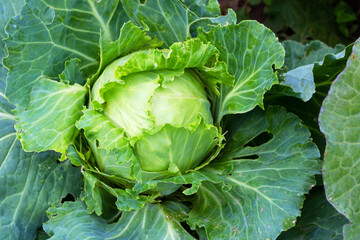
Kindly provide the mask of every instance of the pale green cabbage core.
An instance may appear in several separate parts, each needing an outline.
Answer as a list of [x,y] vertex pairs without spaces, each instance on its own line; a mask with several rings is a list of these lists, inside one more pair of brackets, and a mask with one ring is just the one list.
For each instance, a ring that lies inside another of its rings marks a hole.
[[[204,118],[206,123],[212,123],[212,118],[210,110],[210,105],[205,91],[196,76],[192,73],[188,71],[182,72],[180,76],[174,76],[174,73],[170,71],[158,71],[156,72],[144,72],[132,74],[122,78],[125,84],[118,84],[111,89],[106,91],[103,96],[106,103],[104,109],[105,116],[112,121],[115,125],[124,129],[128,137],[137,137],[142,135],[144,131],[152,132],[154,129],[158,129],[168,123],[174,126],[186,126],[195,121],[199,114]],[[168,77],[174,79],[165,82],[164,79],[168,79]]]
[[[101,87],[97,86],[96,89],[100,89],[102,100],[103,98],[102,113],[116,127],[124,130],[125,135],[132,144],[133,151],[143,170],[149,172],[160,172],[164,171],[179,172],[184,172],[199,165],[218,143],[218,129],[212,125],[213,121],[210,108],[210,104],[205,90],[199,78],[190,70],[159,70],[135,73],[122,77],[120,81],[112,81]],[[107,68],[99,79],[110,75]]]

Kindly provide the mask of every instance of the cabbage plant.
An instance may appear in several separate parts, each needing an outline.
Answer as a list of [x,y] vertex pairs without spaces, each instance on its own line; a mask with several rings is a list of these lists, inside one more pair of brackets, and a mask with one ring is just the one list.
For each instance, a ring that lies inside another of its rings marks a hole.
[[[0,184],[13,185],[12,192],[5,192],[0,206],[8,217],[0,219],[2,236],[9,235],[13,239],[34,239],[40,226],[53,239],[274,239],[282,232],[294,226],[306,193],[315,185],[315,174],[320,171],[319,152],[310,136],[310,132],[295,114],[289,113],[281,106],[264,106],[263,97],[275,85],[279,86],[278,72],[284,63],[285,50],[273,32],[258,22],[249,20],[237,23],[235,14],[231,9],[225,17],[221,15],[217,1],[205,1],[71,0],[66,1],[28,0],[19,12],[12,13],[8,5],[3,4],[9,19],[5,28],[6,33],[1,83],[1,151],[5,174],[1,173]],[[296,88],[288,83],[288,92],[296,92]]]

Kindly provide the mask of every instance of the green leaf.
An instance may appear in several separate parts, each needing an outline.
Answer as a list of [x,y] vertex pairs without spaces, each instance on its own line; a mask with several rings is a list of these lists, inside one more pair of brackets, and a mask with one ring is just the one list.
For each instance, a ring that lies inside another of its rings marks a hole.
[[150,48],[154,47],[158,47],[163,44],[155,39],[153,40],[148,36],[146,35],[146,31],[142,30],[131,22],[126,22],[121,28],[120,32],[119,37],[116,41],[112,42],[108,40],[104,32],[102,32],[100,39],[100,62],[99,67],[97,73],[90,78],[88,82],[90,86],[94,83],[101,71],[109,64],[117,58],[129,54],[129,53],[137,50]]
[[292,39],[303,43],[311,39],[317,39],[331,46],[339,43],[348,44],[350,43],[351,39],[346,37],[340,30],[340,25],[337,21],[333,1],[325,0],[319,0],[315,1],[309,0],[297,1],[275,0],[267,1],[264,11],[267,17],[266,18],[265,25],[269,27],[276,32],[284,39]]
[[311,190],[304,203],[304,206],[302,210],[302,214],[297,220],[296,226],[287,231],[282,233],[276,240],[286,240],[290,239],[295,240],[304,240],[308,239],[319,240],[342,240],[343,238],[342,230],[343,226],[348,223],[348,220],[334,209],[332,205],[327,201],[325,193],[322,185],[321,187],[317,187]]
[[306,102],[306,101],[310,100],[315,91],[314,75],[313,74],[314,64],[323,60],[324,56],[333,53],[338,53],[344,49],[343,45],[338,45],[332,48],[319,41],[313,41],[307,44],[303,45],[300,43],[293,41],[284,41],[283,45],[285,49],[285,64],[286,68],[283,73],[281,73],[279,77],[280,85],[275,85],[271,90],[272,93],[279,94],[283,94],[289,96],[294,96],[299,98]]
[[[6,36],[5,30],[4,28],[9,19],[14,16],[19,14],[20,12],[21,7],[24,6],[25,2],[24,0],[8,0],[10,1],[5,1],[0,3],[1,14],[0,17],[0,39],[4,39]],[[2,48],[0,52],[3,53],[3,50],[6,50]],[[0,58],[4,56],[5,55],[0,55]]]
[[239,24],[213,27],[210,32],[199,31],[199,38],[206,42],[210,42],[220,51],[220,59],[227,63],[229,73],[235,76],[235,86],[220,85],[220,96],[215,107],[216,117],[216,121],[220,122],[223,116],[228,114],[243,113],[251,110],[258,105],[263,106],[262,98],[265,93],[273,84],[278,82],[277,76],[273,71],[272,67],[279,68],[283,65],[284,50],[273,33],[267,28],[255,21],[243,21]]
[[111,150],[115,148],[119,148],[123,147],[124,130],[117,128],[102,114],[94,110],[87,109],[83,111],[84,115],[77,121],[76,126],[79,129],[84,129],[86,138],[91,142],[97,140],[99,141],[98,146],[107,150]]
[[310,64],[314,64],[315,62],[319,62],[323,60],[324,56],[331,53],[336,54],[344,50],[344,46],[340,44],[336,45],[334,48],[330,47],[318,40],[312,41],[306,44],[302,44],[295,41],[288,40],[281,43],[285,49],[286,54],[285,55],[285,66],[290,70],[295,69],[302,66]]
[[194,129],[191,129],[184,127],[175,127],[167,124],[157,132],[153,134],[144,133],[144,136],[137,141],[134,146],[134,153],[137,158],[140,159],[141,167],[144,171],[155,172],[168,171],[174,173],[181,172],[183,173],[198,166],[203,160],[204,156],[208,156],[216,145],[221,143],[222,139],[221,135],[216,127],[210,124],[205,123],[203,119],[200,119],[196,124],[190,127]]
[[194,238],[181,226],[180,221],[185,218],[188,210],[185,206],[180,203],[174,202],[165,202],[157,204],[148,204],[140,210],[127,212],[123,212],[119,221],[110,224],[104,219],[95,215],[88,214],[84,203],[78,201],[76,202],[67,202],[58,208],[52,207],[48,213],[50,220],[44,224],[44,230],[51,236],[50,240],[63,239],[128,239],[169,239],[182,239],[186,240]]
[[112,174],[131,179],[131,167],[135,158],[128,142],[125,138],[123,130],[117,128],[102,114],[94,110],[85,110],[84,114],[76,124],[77,129],[84,129],[88,143],[92,146],[92,150],[96,160],[97,165],[101,171],[107,174]]
[[[305,126],[310,129],[314,141],[317,145],[323,157],[325,146],[325,138],[319,129],[318,118],[321,105],[330,88],[331,83],[344,68],[347,60],[351,52],[352,45],[350,45],[342,52],[335,55],[331,53],[324,56],[323,60],[319,63],[315,62],[313,68],[308,70],[313,72],[313,75],[316,87],[316,91],[310,100],[306,102],[298,98],[288,97],[283,95],[284,93],[280,88],[274,88],[279,86],[275,85],[265,97],[264,102],[268,105],[273,105],[278,104],[286,107],[288,111],[293,112],[301,118]],[[294,91],[290,91],[288,95],[294,95]],[[301,83],[299,88],[301,90]]]
[[326,135],[327,143],[325,153],[323,171],[324,183],[328,199],[335,207],[351,221],[352,225],[344,228],[344,233],[345,239],[358,239],[360,236],[359,226],[360,222],[360,172],[356,169],[359,168],[360,144],[360,130],[359,126],[360,118],[359,111],[360,113],[360,83],[358,79],[360,72],[360,49],[359,40],[354,45],[352,52],[347,62],[346,67],[338,76],[331,86],[328,96],[324,100],[319,118],[321,131]]
[[150,37],[146,35],[146,31],[141,29],[133,24],[131,21],[124,23],[120,31],[119,38],[115,41],[111,43],[105,34],[102,35],[100,43],[101,51],[101,63],[100,69],[102,69],[118,57],[127,55],[131,52],[144,48],[148,48],[150,46],[160,46],[161,44],[156,41],[152,41]]
[[5,89],[5,84],[6,76],[8,71],[7,70],[2,64],[2,58],[6,56],[7,56],[7,51],[5,47],[5,43],[1,40],[6,37],[5,28],[5,26],[8,21],[11,17],[16,15],[19,14],[21,7],[25,4],[25,0],[10,0],[8,1],[0,2],[0,9],[1,14],[0,15],[0,91],[4,93]]
[[84,192],[82,192],[82,198],[85,202],[86,203],[88,212],[91,213],[95,212],[97,215],[101,215],[102,211],[102,198],[99,186],[97,186],[98,182],[98,180],[93,174],[86,172],[82,172],[82,173],[84,177]]
[[236,14],[230,9],[228,16],[221,16],[219,6],[217,0],[188,0],[184,1],[172,0],[167,1],[149,0],[142,2],[138,0],[123,0],[124,8],[131,20],[136,24],[145,28],[149,28],[149,33],[152,37],[156,36],[163,42],[165,47],[169,47],[176,42],[182,42],[192,36],[196,37],[197,33],[196,32],[197,27],[208,28],[208,25],[224,25],[236,22]]
[[156,36],[163,42],[165,47],[168,47],[176,42],[183,42],[190,36],[189,29],[189,23],[196,19],[196,15],[188,10],[180,1],[173,1],[175,0],[166,1],[148,0],[142,3],[138,0],[123,0],[124,8],[131,20],[139,26],[147,27],[150,29],[149,33],[152,37]]
[[312,63],[308,65],[300,66],[290,71],[286,72],[279,76],[280,80],[280,84],[274,86],[270,91],[277,94],[281,94],[289,96],[293,96],[299,98],[305,102],[310,100],[315,92],[315,86],[313,74],[312,70],[314,66]]
[[355,22],[352,24],[356,24],[357,20],[357,19],[356,15],[352,9],[346,2],[342,1],[340,1],[336,6],[334,10],[336,17],[336,21],[339,23]]
[[[196,226],[205,227],[208,239],[275,239],[282,231],[294,226],[296,219],[300,214],[300,209],[305,195],[315,183],[314,175],[320,171],[321,163],[317,159],[319,155],[316,145],[311,142],[309,131],[300,124],[300,120],[293,114],[287,113],[284,109],[277,107],[269,107],[265,113],[256,110],[244,115],[236,115],[226,120],[233,126],[228,131],[232,133],[228,138],[229,145],[224,148],[225,152],[203,170],[209,172],[222,175],[227,182],[232,185],[231,190],[225,190],[217,184],[206,182],[201,185],[197,194],[198,198],[189,214],[188,222],[193,230]],[[271,139],[264,143],[256,144],[256,137],[264,132],[271,134]],[[234,168],[229,174],[229,168]]]
[[82,183],[81,176],[79,169],[73,167],[68,160],[60,164],[56,162],[59,156],[53,152],[47,152],[39,154],[33,153],[27,153],[23,151],[20,142],[16,139],[14,125],[15,121],[11,112],[12,107],[8,102],[0,91],[0,227],[0,236],[5,236],[9,239],[35,239],[37,230],[47,218],[45,212],[48,207],[52,204],[60,202],[61,198],[66,196],[67,193],[71,193],[75,196],[79,195]]
[[[77,84],[73,85],[68,85],[61,82],[57,82],[47,79],[39,79],[36,83],[31,92],[31,96],[28,108],[24,110],[17,109],[15,117],[18,121],[15,127],[17,131],[18,138],[26,151],[39,151],[54,150],[66,155],[66,150],[73,141],[78,133],[74,123],[82,116],[81,110],[85,102],[85,98],[87,93],[87,88]],[[63,154],[63,159],[66,157]]]
[[63,82],[67,82],[73,84],[77,83],[75,84],[83,85],[85,84],[85,80],[79,66],[81,61],[78,59],[72,59],[69,61],[65,61],[65,68],[63,72],[59,75],[60,80]]
[[183,3],[184,4],[193,12],[199,17],[216,17],[220,15],[221,13],[219,4],[217,0],[184,0]]
[[99,64],[99,49],[100,29],[103,31],[108,41],[114,41],[118,36],[121,27],[124,22],[128,20],[118,0],[97,1],[93,0],[73,0],[67,1],[35,0],[28,2],[28,5],[23,8],[20,16],[13,17],[6,26],[8,37],[5,42],[10,56],[4,59],[4,65],[10,70],[7,82],[6,96],[9,98],[10,102],[18,106],[26,107],[30,99],[30,92],[36,81],[42,77],[58,80],[58,75],[64,70],[64,61],[76,58],[80,60],[79,67],[83,74],[84,78],[88,78],[97,71]]

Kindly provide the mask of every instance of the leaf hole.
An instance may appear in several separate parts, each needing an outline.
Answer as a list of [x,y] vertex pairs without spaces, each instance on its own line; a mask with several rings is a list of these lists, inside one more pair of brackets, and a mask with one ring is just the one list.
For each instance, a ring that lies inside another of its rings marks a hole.
[[245,143],[244,147],[254,147],[262,145],[266,143],[272,139],[273,137],[273,135],[271,133],[267,132],[263,132],[257,136],[246,144]]
[[198,233],[194,230],[192,230],[188,224],[185,223],[187,222],[180,222],[181,226],[191,235],[196,239],[199,239],[199,237]]
[[75,202],[75,197],[70,193],[68,193],[65,197],[61,199],[61,204],[63,204],[65,202],[70,202],[68,201]]

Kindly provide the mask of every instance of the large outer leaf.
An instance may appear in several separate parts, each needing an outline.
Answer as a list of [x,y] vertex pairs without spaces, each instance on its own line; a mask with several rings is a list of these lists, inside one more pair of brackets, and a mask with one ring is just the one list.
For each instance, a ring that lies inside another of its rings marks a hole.
[[214,17],[220,15],[220,9],[219,4],[217,0],[182,0],[183,3],[192,11],[198,16],[201,17]]
[[[10,0],[8,1],[4,1],[0,2],[0,7],[1,11],[0,18],[0,39],[4,39],[6,36],[4,29],[4,28],[10,17],[14,16],[18,14],[19,14],[21,8],[25,3],[25,1],[23,0]],[[1,54],[2,54],[5,49],[2,49],[1,47]],[[1,58],[3,55],[0,55]]]
[[35,84],[31,92],[31,99],[27,110],[18,110],[14,116],[18,121],[15,126],[18,133],[18,137],[25,151],[39,151],[54,150],[65,155],[68,147],[73,141],[78,133],[75,123],[82,115],[81,110],[85,103],[85,99],[87,92],[87,88],[77,84],[73,85],[68,85],[62,82],[58,82],[47,79],[40,79]]
[[108,41],[114,41],[118,36],[121,26],[127,19],[119,4],[118,0],[97,1],[91,0],[49,1],[32,0],[21,10],[21,17],[17,16],[12,18],[6,28],[6,30],[9,35],[5,41],[10,56],[3,61],[10,71],[7,81],[6,95],[13,104],[26,107],[30,98],[30,92],[36,80],[42,76],[54,79],[58,79],[58,75],[63,71],[65,61],[74,58],[81,60],[80,67],[84,74],[85,79],[97,71],[99,63],[99,46],[100,28]]
[[344,228],[345,239],[360,239],[360,172],[358,169],[360,165],[360,81],[359,77],[360,71],[360,45],[358,40],[355,44],[345,69],[332,84],[328,95],[324,101],[320,115],[320,129],[326,135],[327,143],[324,160],[323,174],[325,187],[327,196],[334,206],[350,220],[352,224]]
[[302,210],[302,214],[297,220],[296,226],[287,231],[282,233],[277,239],[278,240],[342,240],[343,238],[342,230],[343,226],[348,223],[347,219],[334,209],[332,205],[327,201],[326,196],[324,190],[322,186],[313,188],[307,196]]
[[150,34],[153,36],[157,36],[164,44],[167,47],[176,42],[181,42],[186,40],[186,38],[190,36],[189,27],[189,23],[196,19],[196,15],[188,10],[187,7],[177,0],[160,1],[156,0],[148,0],[143,4],[137,0],[123,0],[124,8],[132,21],[140,26],[148,26],[150,29]]
[[82,183],[80,171],[72,166],[68,160],[62,164],[56,163],[59,155],[52,152],[48,152],[40,154],[29,153],[25,153],[22,149],[20,142],[16,139],[14,125],[15,121],[11,111],[14,108],[6,100],[1,90],[0,92],[0,227],[0,236],[10,239],[34,239],[38,229],[47,218],[45,212],[48,207],[54,203],[59,203],[62,197],[65,197],[67,193],[71,193],[76,196],[79,194]]
[[119,221],[115,223],[108,224],[106,220],[94,215],[89,215],[83,202],[68,202],[57,208],[53,207],[49,211],[50,220],[44,224],[45,231],[51,236],[50,240],[63,239],[119,239],[127,240],[130,239],[153,239],[164,240],[170,239],[174,240],[181,239],[195,239],[181,227],[180,222],[186,214],[187,210],[182,204],[174,202],[167,202],[160,204],[148,204],[142,209],[137,211],[123,212]]
[[2,58],[8,55],[5,47],[5,43],[1,40],[6,37],[5,30],[5,26],[10,17],[14,16],[18,14],[19,14],[21,7],[25,4],[25,0],[11,0],[7,1],[4,1],[0,2],[0,91],[4,92],[5,88],[5,81],[6,79],[7,69],[4,68],[2,64]]
[[263,106],[262,98],[265,93],[273,84],[278,82],[276,74],[273,71],[272,67],[279,68],[283,65],[284,50],[273,33],[268,29],[256,21],[243,21],[237,25],[219,26],[213,27],[211,31],[206,33],[200,30],[199,38],[206,42],[210,42],[220,51],[220,59],[227,63],[229,73],[235,76],[235,87],[220,85],[220,98],[215,107],[216,120],[219,122],[223,116],[228,114],[243,113],[251,110],[258,105]]
[[[316,145],[311,142],[309,131],[300,124],[300,120],[294,114],[286,113],[284,109],[276,107],[270,107],[265,114],[260,111],[253,111],[248,114],[227,119],[230,124],[228,144],[220,158],[202,170],[222,175],[233,186],[229,191],[225,190],[217,184],[206,183],[199,187],[198,200],[194,203],[194,207],[190,212],[188,221],[191,227],[205,227],[209,239],[275,239],[281,231],[286,230],[295,225],[296,217],[300,215],[300,210],[304,198],[303,195],[308,192],[312,185],[315,184],[314,175],[319,172],[320,163],[317,159],[319,155]],[[243,146],[252,140],[262,132],[267,132],[272,135],[272,139],[258,146]],[[232,168],[231,175],[227,172]]]

